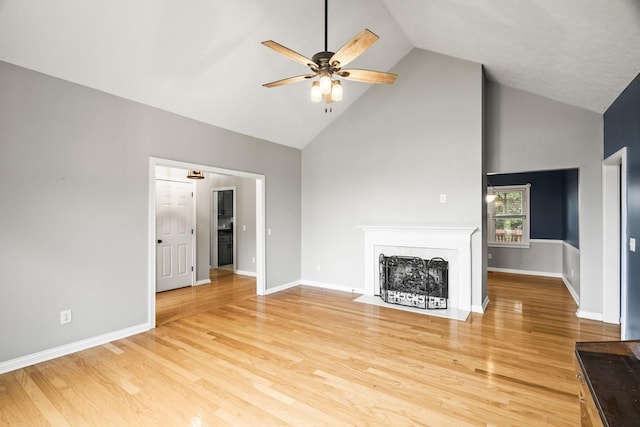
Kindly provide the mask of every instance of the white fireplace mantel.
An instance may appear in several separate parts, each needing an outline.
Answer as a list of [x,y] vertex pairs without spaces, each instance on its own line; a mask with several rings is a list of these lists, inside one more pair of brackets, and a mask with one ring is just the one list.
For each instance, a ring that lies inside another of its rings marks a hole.
[[375,278],[379,273],[379,267],[376,255],[376,247],[383,246],[452,250],[457,252],[457,271],[451,272],[457,277],[455,281],[455,300],[448,302],[451,306],[460,311],[469,313],[471,309],[472,283],[471,252],[471,243],[472,235],[479,229],[471,227],[441,227],[419,226],[359,226],[365,234],[364,244],[365,256],[365,281],[364,286],[365,294],[373,296],[375,292]]

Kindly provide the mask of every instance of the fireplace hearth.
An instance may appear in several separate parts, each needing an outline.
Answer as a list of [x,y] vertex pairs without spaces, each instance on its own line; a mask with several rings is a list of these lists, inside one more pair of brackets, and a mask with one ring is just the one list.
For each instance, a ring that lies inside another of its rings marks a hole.
[[380,282],[379,296],[385,303],[396,304],[408,307],[427,309],[447,309],[448,289],[448,262],[441,258],[424,259],[419,257],[407,256],[386,256],[381,253],[379,257],[379,266]]

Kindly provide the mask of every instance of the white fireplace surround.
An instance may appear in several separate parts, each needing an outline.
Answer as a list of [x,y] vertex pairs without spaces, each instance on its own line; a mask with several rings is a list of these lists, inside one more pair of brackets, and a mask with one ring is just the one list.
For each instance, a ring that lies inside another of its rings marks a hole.
[[[373,226],[359,226],[365,233],[364,245],[365,255],[365,280],[364,285],[365,295],[372,296],[376,295],[376,286],[379,282],[379,253],[384,250],[386,256],[399,255],[408,255],[407,248],[415,248],[417,257],[419,253],[427,253],[432,257],[440,250],[444,259],[450,258],[449,271],[449,296],[448,305],[456,314],[450,317],[465,320],[471,310],[472,294],[472,269],[471,260],[472,234],[478,229],[469,227]],[[389,253],[389,247],[399,248],[395,253]],[[426,310],[437,315],[439,310]]]

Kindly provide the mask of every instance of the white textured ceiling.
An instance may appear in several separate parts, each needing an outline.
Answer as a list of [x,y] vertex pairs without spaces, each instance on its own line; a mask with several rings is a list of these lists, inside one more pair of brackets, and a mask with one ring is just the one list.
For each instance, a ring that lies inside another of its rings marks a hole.
[[[371,85],[344,81],[345,100],[334,105],[334,113],[324,114],[322,107],[309,101],[309,81],[266,90],[260,84],[305,73],[306,68],[259,44],[270,38],[309,57],[323,49],[323,0],[186,0],[0,0],[0,56],[1,60],[248,135],[297,148],[305,146]],[[640,0],[329,0],[329,49],[334,51],[366,27],[380,36],[380,40],[349,67],[389,71],[413,46],[484,64],[490,78],[503,84],[602,113],[640,71]]]

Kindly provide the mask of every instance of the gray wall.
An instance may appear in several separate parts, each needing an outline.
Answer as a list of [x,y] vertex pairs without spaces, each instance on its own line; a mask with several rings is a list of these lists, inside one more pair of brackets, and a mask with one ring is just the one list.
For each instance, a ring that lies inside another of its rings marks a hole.
[[562,271],[562,241],[554,240],[531,240],[529,248],[523,248],[492,246],[488,247],[488,254],[492,255],[487,265],[490,269],[509,270],[521,270],[524,272],[537,273],[541,274],[546,273],[553,275],[561,275]]
[[488,82],[486,87],[487,105],[486,115],[487,173],[505,173],[557,169],[579,168],[580,266],[579,281],[571,285],[579,287],[572,289],[580,298],[580,311],[591,314],[602,314],[602,207],[602,174],[601,165],[603,149],[603,124],[602,115],[564,104],[525,92]]
[[[303,209],[302,276],[304,280],[351,288],[364,288],[364,236],[358,225],[374,225],[471,226],[480,229],[474,236],[473,259],[474,305],[481,305],[483,296],[482,283],[483,176],[482,157],[482,106],[483,74],[481,65],[414,48],[393,70],[400,75],[393,86],[374,86],[303,150]],[[447,204],[439,203],[439,194],[447,194]]]
[[[235,195],[236,199],[236,216],[234,224],[236,235],[236,270],[254,273],[256,272],[256,264],[251,261],[256,255],[256,184],[254,179],[213,174],[207,174],[207,178],[197,183],[197,238],[198,242],[197,261],[197,280],[205,280],[209,278],[209,269],[211,257],[210,248],[211,200],[212,189],[223,187],[236,187]],[[242,225],[246,225],[246,231],[242,231]]]
[[[0,62],[0,190],[3,206],[0,224],[3,234],[0,250],[0,362],[145,323],[148,318],[148,264],[149,160],[152,156],[266,175],[266,222],[274,234],[266,238],[267,288],[300,279],[299,259],[301,236],[300,195],[301,151],[244,136],[11,65]],[[59,326],[59,311],[73,309],[73,324]]]
[[572,291],[572,295],[577,301],[579,304],[579,295],[575,291],[576,289],[580,290],[580,249],[579,249],[568,243],[564,242],[562,246],[562,276],[565,281],[569,283],[570,289]]

